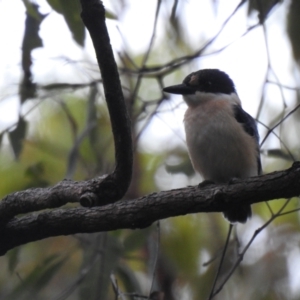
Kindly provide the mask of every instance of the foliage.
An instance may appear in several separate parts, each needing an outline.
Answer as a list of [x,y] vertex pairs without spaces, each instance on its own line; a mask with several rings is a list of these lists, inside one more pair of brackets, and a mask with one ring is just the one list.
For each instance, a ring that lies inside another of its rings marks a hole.
[[[291,67],[284,78],[274,60],[275,46],[267,41],[274,27],[280,27],[285,35],[279,38],[286,44],[289,37],[293,53],[289,52],[290,65],[299,63],[299,35],[298,0],[292,0],[290,5],[283,1],[266,1],[262,7],[259,1],[229,1],[227,7],[216,1],[206,4],[196,4],[192,1],[158,1],[151,4],[153,16],[147,19],[151,29],[140,36],[134,32],[128,32],[123,27],[133,5],[139,6],[139,0],[107,1],[107,18],[125,97],[132,120],[135,154],[133,181],[125,198],[132,199],[157,190],[165,190],[198,183],[200,179],[192,170],[185,148],[181,119],[185,108],[180,98],[167,99],[161,90],[163,86],[180,82],[191,71],[217,64],[237,70],[240,78],[249,71],[244,69],[248,59],[260,73],[252,74],[245,91],[236,83],[242,99],[249,93],[260,99],[256,113],[262,140],[261,150],[265,172],[288,167],[292,161],[299,160],[298,107],[298,71]],[[27,14],[21,57],[17,58],[15,64],[22,66],[22,79],[18,79],[19,89],[13,92],[18,94],[21,108],[15,123],[1,129],[0,175],[1,179],[0,196],[27,188],[49,186],[66,177],[81,180],[105,174],[114,168],[114,145],[100,76],[80,16],[79,1],[47,0],[48,6],[43,1],[35,1],[41,8],[29,1],[22,0]],[[166,299],[206,299],[209,294],[229,226],[219,214],[185,216],[164,220],[143,230],[119,230],[114,232],[53,238],[22,246],[12,250],[4,257],[0,257],[0,299],[141,299],[152,291],[163,291]],[[283,200],[254,206],[254,217],[245,225],[238,225],[234,230],[217,284],[221,284],[238,259],[243,259],[216,299],[298,299],[300,292],[297,282],[297,267],[299,263],[299,199]],[[50,72],[46,82],[38,71],[38,65],[45,62],[36,54],[45,52],[54,45],[42,46],[48,37],[41,32],[48,19],[57,14],[61,16],[74,41],[68,57],[56,57],[53,63],[53,56],[45,59],[58,66],[54,76]],[[250,38],[258,29],[262,32],[264,48],[249,43]],[[131,20],[136,28],[145,16],[141,9]],[[147,38],[146,46],[140,45],[138,52],[131,44],[129,39],[144,41],[144,34]],[[200,19],[208,13],[214,21],[206,25]],[[116,23],[120,28],[120,46],[113,29]],[[243,52],[236,56],[236,49],[241,43]],[[71,54],[73,50],[81,53],[75,60]],[[40,14],[40,8],[48,9],[48,15]],[[30,19],[35,25],[28,35]],[[34,41],[30,44],[29,36],[34,36]],[[238,256],[245,249],[245,256]]]

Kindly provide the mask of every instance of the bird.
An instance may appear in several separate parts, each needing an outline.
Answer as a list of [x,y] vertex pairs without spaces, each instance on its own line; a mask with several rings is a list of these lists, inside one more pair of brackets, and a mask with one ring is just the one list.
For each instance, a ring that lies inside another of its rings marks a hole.
[[[202,69],[188,75],[181,84],[165,87],[163,91],[169,93],[182,95],[188,107],[184,116],[184,124],[188,151],[191,162],[195,171],[199,173],[204,180],[202,184],[208,183],[223,184],[229,184],[236,179],[245,179],[249,177],[260,175],[262,171],[259,148],[259,135],[255,119],[248,114],[242,107],[241,101],[238,95],[233,81],[226,73],[218,69]],[[252,213],[250,205],[237,204],[235,207],[223,212],[224,216],[231,224],[240,223],[245,223],[251,217]]]

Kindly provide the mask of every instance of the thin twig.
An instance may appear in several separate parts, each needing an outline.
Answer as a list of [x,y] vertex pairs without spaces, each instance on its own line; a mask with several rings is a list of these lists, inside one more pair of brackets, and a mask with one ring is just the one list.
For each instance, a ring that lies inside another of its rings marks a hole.
[[284,117],[275,125],[270,129],[268,131],[264,138],[260,144],[260,148],[263,145],[267,138],[273,130],[283,123],[283,122],[297,110],[300,108],[300,104],[299,103],[298,105]]
[[213,284],[211,290],[208,300],[210,300],[212,299],[214,294],[214,290],[222,268],[225,255],[228,247],[231,234],[233,226],[230,222],[229,227],[229,228],[226,240],[220,261]]
[[151,294],[153,290],[155,279],[156,269],[159,255],[160,245],[160,221],[158,221],[157,224],[157,234],[156,249],[156,253],[154,262],[153,267],[153,272],[152,276],[151,285],[149,293],[148,299],[151,300]]
[[292,198],[288,199],[287,199],[283,206],[279,209],[277,213],[272,216],[264,225],[257,229],[255,231],[253,235],[241,253],[239,254],[237,259],[235,263],[223,281],[215,291],[212,296],[213,297],[219,293],[223,288],[227,281],[229,280],[236,269],[240,264],[243,259],[245,254],[255,239],[258,234],[264,229],[279,216],[280,216],[285,207],[287,206],[291,199]]

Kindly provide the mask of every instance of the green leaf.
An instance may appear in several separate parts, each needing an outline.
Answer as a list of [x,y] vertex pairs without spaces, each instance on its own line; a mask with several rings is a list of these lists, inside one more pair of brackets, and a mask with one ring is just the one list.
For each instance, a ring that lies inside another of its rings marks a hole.
[[32,3],[28,0],[23,0],[23,3],[26,9],[26,13],[38,21],[41,21],[43,19],[43,15],[41,15],[38,11],[38,5]]
[[116,15],[112,12],[107,10],[106,8],[105,10],[105,17],[108,19],[117,20],[118,19],[117,15]]
[[18,122],[16,128],[8,133],[10,142],[16,159],[18,159],[20,154],[22,150],[22,144],[26,134],[27,122],[21,117],[20,117]]
[[44,270],[37,279],[33,287],[33,292],[32,294],[33,296],[49,283],[50,280],[56,275],[59,270],[65,263],[68,259],[68,256],[61,258],[55,262],[53,264],[51,260],[47,268],[44,269]]
[[124,243],[125,252],[133,251],[138,249],[143,246],[146,242],[148,238],[150,233],[153,231],[153,227],[151,225],[150,227],[143,229],[139,230],[135,230],[129,233],[129,234],[124,240],[123,245]]
[[47,0],[48,4],[58,13],[61,14],[63,13],[63,9],[61,3],[61,1],[59,0]]
[[82,244],[83,250],[82,270],[88,273],[79,288],[79,300],[96,299],[107,299],[108,288],[110,284],[110,276],[118,263],[122,253],[122,248],[119,240],[110,234],[106,233],[96,233],[98,234],[83,235],[84,239]]
[[3,131],[1,134],[0,132],[0,148],[2,143],[4,133]]
[[45,174],[45,167],[43,162],[42,161],[38,161],[40,162],[37,162],[28,166],[25,171],[25,175],[30,181],[26,186],[26,188],[39,187],[45,187],[49,185],[49,182],[43,178]]
[[250,0],[249,3],[248,11],[249,15],[254,10],[258,12],[258,16],[261,23],[263,23],[266,19],[271,11],[278,3],[282,2],[282,0],[265,0],[261,1],[255,0]]
[[72,34],[73,39],[81,46],[85,45],[84,44],[85,36],[85,28],[80,16],[81,11],[81,7],[79,1],[80,0],[47,0],[48,4],[58,13],[63,15],[66,22]]
[[39,31],[41,23],[47,15],[43,15],[38,11],[39,6],[30,2],[27,0],[22,0],[26,8],[26,14],[25,27],[23,39],[22,44],[22,62],[21,64],[24,75],[19,89],[21,103],[24,103],[27,99],[35,97],[36,88],[36,84],[32,80],[31,65],[32,67],[32,59],[31,54],[33,49],[43,46],[43,42],[39,35]]
[[142,294],[142,288],[140,283],[137,278],[136,274],[131,268],[124,264],[119,264],[116,269],[116,273],[121,280],[125,287],[125,291],[132,292],[134,292],[138,294]]
[[269,156],[271,156],[277,158],[286,159],[284,160],[292,161],[294,160],[292,156],[291,158],[291,155],[283,151],[281,150],[283,149],[269,149],[267,152]]
[[63,265],[67,260],[69,256],[65,256],[57,260],[58,255],[51,255],[46,258],[41,265],[37,267],[32,271],[24,278],[22,280],[19,284],[10,294],[6,296],[5,300],[12,300],[17,299],[21,300],[30,299],[38,299],[38,293],[44,288]]
[[287,30],[288,34],[292,47],[294,58],[298,62],[300,58],[300,37],[299,33],[300,27],[300,17],[299,19],[300,13],[300,4],[299,0],[293,0],[290,5],[287,17]]
[[187,151],[184,150],[180,148],[176,148],[178,149],[174,149],[167,155],[169,155],[165,163],[165,167],[167,172],[171,174],[177,174],[182,173],[186,175],[187,176],[193,176],[195,173],[189,157]]
[[23,55],[29,56],[29,55],[33,49],[44,46],[43,45],[42,40],[39,35],[39,32],[40,26],[42,22],[47,15],[44,15],[40,13],[38,9],[40,7],[37,5],[32,3],[27,0],[23,0],[23,2],[26,8],[26,14],[25,31],[24,35],[22,48],[23,52]]
[[174,174],[183,173],[188,176],[192,176],[196,173],[195,172],[189,159],[188,157],[187,159],[178,164],[174,165],[168,164],[165,165],[166,171],[171,174]]
[[19,255],[21,247],[17,247],[8,252],[8,268],[10,273],[13,273],[19,261]]

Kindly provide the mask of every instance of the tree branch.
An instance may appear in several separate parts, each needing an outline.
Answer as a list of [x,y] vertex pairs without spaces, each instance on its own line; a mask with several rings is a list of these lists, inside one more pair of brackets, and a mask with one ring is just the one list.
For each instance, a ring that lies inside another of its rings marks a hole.
[[[239,203],[252,204],[275,199],[295,197],[300,195],[300,162],[296,162],[290,169],[235,182],[227,185],[214,185],[203,188],[191,187],[153,193],[134,200],[124,201],[93,208],[84,208],[60,209],[34,214],[12,219],[0,229],[0,255],[17,246],[30,242],[53,236],[95,232],[129,228],[133,229],[147,227],[157,220],[193,213],[206,212],[219,212],[227,210]],[[6,216],[5,211],[9,211],[11,205],[15,207],[20,206],[19,213],[29,212],[30,208],[41,209],[80,199],[79,194],[88,182],[81,182],[63,181],[52,188],[42,189],[32,189],[7,196],[0,205],[0,216]],[[35,204],[38,190],[41,199]],[[57,196],[63,191],[65,199]]]
[[116,163],[115,170],[103,180],[98,183],[98,185],[94,185],[95,190],[90,190],[81,196],[80,201],[81,205],[87,207],[103,205],[114,202],[121,199],[126,192],[131,181],[133,158],[133,153],[130,121],[123,95],[117,67],[115,62],[105,21],[105,10],[102,2],[98,0],[81,0],[82,10],[81,17],[91,36],[96,53],[98,63],[102,77],[105,95],[111,122],[115,148],[115,159]]

